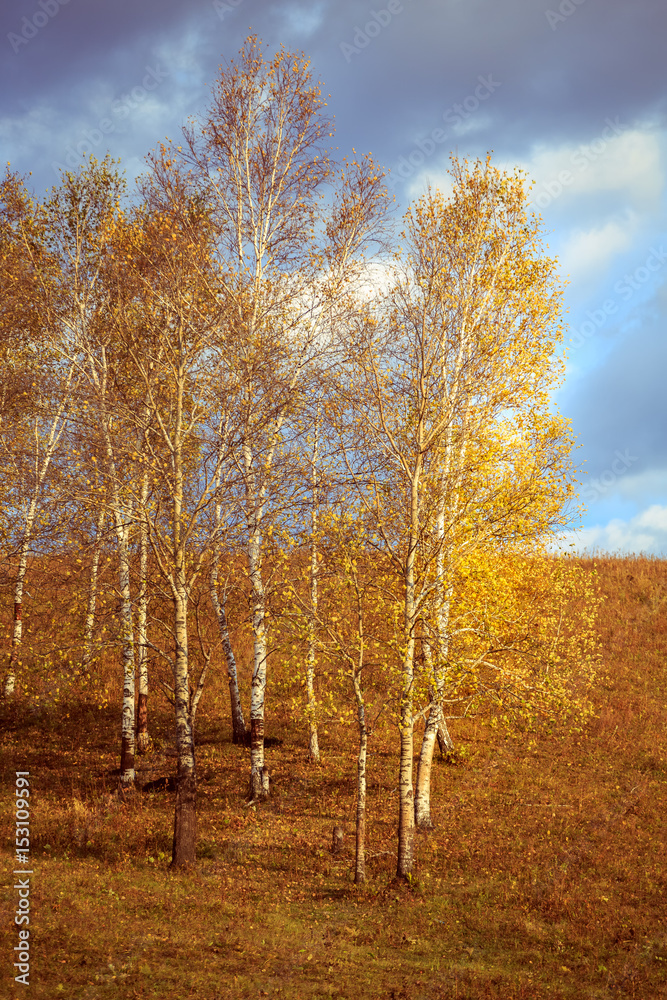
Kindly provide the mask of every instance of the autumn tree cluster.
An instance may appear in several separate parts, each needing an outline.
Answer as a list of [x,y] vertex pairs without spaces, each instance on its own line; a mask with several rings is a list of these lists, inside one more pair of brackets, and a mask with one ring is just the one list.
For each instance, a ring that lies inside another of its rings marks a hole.
[[[347,682],[359,738],[356,879],[364,880],[365,778],[372,719],[379,711],[393,714],[400,751],[397,873],[406,878],[412,872],[414,827],[430,825],[430,775],[435,746],[451,753],[450,720],[492,702],[499,720],[529,728],[560,713],[581,724],[596,660],[592,615],[591,585],[564,562],[547,557],[548,540],[567,522],[573,490],[570,429],[551,404],[561,374],[561,291],[555,261],[546,255],[521,174],[452,158],[450,197],[428,190],[397,224],[381,171],[370,156],[333,162],[327,109],[304,57],[281,51],[268,62],[250,37],[236,62],[221,70],[206,111],[148,157],[148,169],[130,195],[115,162],[91,160],[40,200],[31,196],[22,178],[8,170],[0,191],[2,541],[12,576],[14,612],[4,678],[5,698],[18,697],[30,669],[22,655],[22,611],[31,555],[81,542],[88,582],[76,668],[83,678],[95,670],[101,595],[115,595],[114,635],[122,694],[121,783],[134,782],[135,754],[148,749],[148,661],[164,663],[170,680],[159,688],[173,704],[178,761],[173,864],[193,863],[196,855],[195,717],[208,670],[223,668],[228,679],[233,740],[251,744],[250,800],[270,794],[264,755],[265,700],[270,697],[271,662],[285,644],[298,651],[310,758],[319,764],[318,718],[329,697],[326,676]],[[245,576],[253,650],[247,727],[228,615],[229,582],[240,572]],[[114,578],[100,576],[101,555],[114,545]],[[201,626],[206,613],[215,618],[219,643],[208,643]]]

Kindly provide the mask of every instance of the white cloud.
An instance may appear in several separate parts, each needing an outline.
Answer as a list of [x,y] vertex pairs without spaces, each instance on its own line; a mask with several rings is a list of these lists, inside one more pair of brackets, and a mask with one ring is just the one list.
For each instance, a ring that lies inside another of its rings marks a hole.
[[291,4],[282,7],[281,12],[287,27],[294,35],[304,38],[308,38],[321,28],[325,20],[326,8],[323,2],[307,5],[299,4]]
[[629,520],[613,519],[605,525],[598,525],[585,528],[566,534],[560,541],[559,546],[562,550],[573,548],[580,553],[596,550],[610,553],[629,554],[643,552],[656,555],[667,556],[667,506],[655,504]]
[[629,500],[639,503],[641,499],[649,497],[660,498],[667,496],[667,469],[657,467],[648,469],[640,473],[618,477],[618,481],[614,486],[614,492],[618,493],[623,499]]
[[414,176],[406,187],[407,199],[411,201],[417,199],[426,193],[429,186],[434,190],[439,190],[446,200],[450,198],[454,191],[454,184],[453,179],[447,171],[447,167],[429,170],[425,169]]
[[590,279],[593,275],[606,271],[614,257],[632,247],[636,229],[636,221],[631,217],[625,225],[612,219],[599,227],[588,230],[578,230],[573,233],[559,254],[559,260],[564,273],[574,275],[579,280],[585,277]]
[[56,113],[53,107],[42,104],[33,106],[26,113],[13,117],[7,116],[0,118],[0,139],[8,143],[20,143],[25,147],[47,146],[53,139],[53,128],[62,120],[62,116],[56,117]]
[[553,148],[543,146],[536,149],[530,160],[522,165],[535,183],[531,196],[534,205],[542,211],[559,199],[568,199],[611,191],[618,193],[619,199],[637,208],[648,209],[657,206],[664,186],[664,167],[659,132],[638,129],[626,130],[620,122],[612,126],[605,124],[598,135],[579,145],[566,144]]
[[[654,128],[630,128],[618,120],[609,119],[601,124],[600,131],[585,142],[536,147],[528,160],[521,163],[503,162],[497,165],[512,172],[518,164],[535,183],[529,195],[533,207],[540,212],[547,210],[555,203],[570,207],[582,198],[589,200],[594,196],[614,194],[615,217],[622,211],[627,219],[635,219],[635,213],[658,210],[665,183],[665,167],[664,134]],[[410,199],[422,194],[428,183],[449,195],[452,189],[451,179],[446,172],[446,145],[437,149],[432,161],[413,171],[406,189]],[[611,222],[598,231],[598,241],[592,251],[605,246],[605,238],[611,234],[612,244],[620,247],[618,230],[623,227],[617,222]],[[456,129],[457,134],[488,126],[488,116],[477,114]],[[614,231],[607,233],[608,226]]]

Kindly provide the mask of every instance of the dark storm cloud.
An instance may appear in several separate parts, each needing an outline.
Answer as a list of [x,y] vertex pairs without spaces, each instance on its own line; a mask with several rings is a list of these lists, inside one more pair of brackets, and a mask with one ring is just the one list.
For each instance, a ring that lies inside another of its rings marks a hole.
[[[185,19],[186,7],[178,0],[144,0],[137,2],[130,0],[69,0],[25,43],[15,41],[15,35],[29,35],[24,22],[32,22],[41,9],[39,0],[25,0],[11,9],[4,8],[2,15],[2,34],[5,51],[2,63],[2,81],[5,98],[11,93],[16,101],[25,101],[45,88],[65,88],[86,74],[94,75],[105,67],[118,51],[150,46],[159,39],[179,30]],[[191,0],[187,6],[187,17],[191,18],[211,9],[211,4],[203,0]],[[62,0],[42,0],[46,4],[62,4]]]
[[649,2],[630,5],[619,0],[587,0],[552,31],[544,13],[549,8],[530,0],[495,3],[488,2],[412,3],[406,0],[403,12],[356,54],[342,53],[341,43],[351,44],[376,5],[339,4],[325,28],[308,46],[325,78],[335,89],[336,105],[350,110],[341,120],[341,131],[387,158],[442,122],[443,112],[473,92],[479,75],[491,74],[503,84],[483,110],[490,121],[466,142],[478,152],[492,146],[499,152],[522,153],[541,139],[584,138],[610,113],[633,121],[661,107],[664,93],[661,50],[667,19],[667,10]]
[[[206,81],[214,78],[222,55],[231,56],[247,34],[247,23],[236,18],[241,6],[247,15],[258,5],[253,0],[180,3],[173,2],[119,2],[72,0],[59,7],[58,0],[25,0],[16,11],[3,10],[1,40],[4,48],[0,71],[0,131],[5,157],[22,172],[33,171],[33,182],[38,190],[57,180],[54,164],[73,165],[67,154],[71,147],[103,156],[107,147],[136,173],[145,154],[167,134],[177,133],[184,118],[206,104]],[[154,112],[156,100],[162,113],[150,120],[149,109]],[[89,136],[99,136],[101,130],[105,140],[89,142]],[[236,37],[229,48],[235,19]],[[54,12],[49,18],[41,3]],[[107,129],[99,124],[106,119]]]
[[392,174],[392,185],[401,211],[429,174],[439,183],[451,150],[474,157],[493,149],[496,162],[526,164],[539,181],[533,193],[544,216],[549,251],[558,253],[572,281],[566,298],[574,333],[587,341],[573,357],[572,375],[559,399],[562,410],[573,418],[590,475],[604,474],[629,448],[633,467],[606,489],[605,504],[653,471],[667,477],[666,412],[662,380],[667,364],[667,295],[654,286],[663,274],[655,275],[626,302],[625,292],[615,286],[644,268],[651,252],[665,243],[664,163],[667,104],[663,51],[667,28],[667,5],[661,0],[360,0],[275,3],[253,0],[20,0],[0,13],[0,142],[5,160],[31,177],[38,193],[57,180],[59,164],[71,167],[86,151],[102,157],[108,147],[132,176],[144,169],[144,155],[167,135],[176,138],[186,117],[204,110],[219,66],[235,57],[252,27],[270,55],[283,43],[291,50],[304,50],[329,99],[340,155],[370,151]]
[[[479,130],[461,136],[450,128],[441,153],[453,145],[479,153],[493,146],[498,154],[520,155],[542,139],[587,137],[610,113],[633,121],[664,107],[663,43],[667,9],[649,0],[628,5],[626,0],[561,0],[543,5],[532,0],[455,0],[391,1],[399,10],[370,37],[364,30],[377,17],[386,22],[388,3],[265,4],[252,0],[228,3],[190,2],[70,0],[15,52],[9,40],[41,11],[38,0],[27,0],[2,15],[4,54],[0,79],[4,115],[23,116],[36,104],[56,102],[61,113],[80,114],[82,95],[100,79],[113,79],[115,92],[132,85],[162,45],[174,45],[188,30],[197,33],[202,80],[212,80],[221,59],[234,56],[251,24],[271,49],[283,41],[306,50],[332,98],[341,148],[370,150],[389,166],[417,140],[443,124],[443,114],[474,93],[479,77],[491,74],[500,85],[479,116]],[[574,11],[551,27],[545,13],[560,8]],[[193,109],[206,103],[206,93],[202,86],[193,95]],[[146,150],[138,147],[132,152],[140,157]]]

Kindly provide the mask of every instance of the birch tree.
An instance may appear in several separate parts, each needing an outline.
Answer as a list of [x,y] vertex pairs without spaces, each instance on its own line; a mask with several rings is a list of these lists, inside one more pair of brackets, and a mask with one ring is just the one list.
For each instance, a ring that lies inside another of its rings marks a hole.
[[219,286],[210,255],[210,232],[201,203],[191,198],[183,179],[167,157],[155,161],[153,173],[141,184],[145,201],[130,223],[119,273],[118,331],[138,385],[143,405],[125,414],[125,420],[133,419],[146,447],[138,459],[151,486],[146,497],[142,484],[142,519],[156,564],[168,587],[172,601],[171,650],[146,643],[170,664],[174,684],[170,693],[174,706],[178,765],[172,860],[174,868],[196,861],[196,776],[194,724],[210,660],[210,651],[205,649],[197,678],[191,687],[193,665],[189,639],[189,613],[192,590],[204,567],[210,546],[217,546],[220,521],[211,525],[210,510],[220,500],[221,470],[229,464],[228,443],[231,428],[225,410],[234,388],[226,383],[216,341],[226,304],[218,294]]
[[319,538],[321,510],[320,442],[321,405],[318,399],[313,430],[312,450],[310,458],[310,474],[311,500],[309,550],[310,613],[308,627],[308,645],[306,669],[306,689],[309,736],[309,756],[313,763],[320,764],[320,755],[317,724],[317,712],[315,690],[315,680],[317,649],[317,627],[319,596]]
[[88,673],[91,668],[95,653],[95,627],[98,596],[99,573],[104,541],[104,529],[107,513],[105,504],[100,501],[94,522],[94,529],[86,606],[83,641],[83,649],[81,661],[82,672]]
[[[438,193],[426,195],[407,213],[403,252],[397,257],[395,279],[385,297],[356,321],[350,358],[356,392],[345,397],[349,413],[345,446],[346,460],[361,497],[374,521],[375,543],[390,555],[403,581],[401,658],[403,685],[399,722],[400,739],[398,876],[408,877],[412,869],[414,822],[427,826],[430,768],[447,674],[452,575],[462,555],[477,547],[538,539],[565,519],[564,509],[571,492],[569,456],[571,441],[566,423],[550,409],[550,393],[563,371],[555,352],[560,338],[560,290],[553,261],[543,255],[536,220],[528,218],[522,177],[495,170],[488,160],[469,167],[454,160],[454,193],[448,204]],[[425,712],[427,719],[420,764],[416,806],[413,791],[413,734],[416,718]],[[419,681],[415,653],[419,637],[433,657],[433,674]],[[426,709],[417,709],[418,681],[428,692]]]
[[384,549],[401,581],[396,610],[400,623],[396,654],[401,676],[398,722],[400,742],[398,843],[397,875],[407,879],[413,866],[414,833],[413,766],[415,659],[417,629],[425,598],[432,588],[423,567],[435,556],[433,546],[425,552],[424,484],[428,463],[438,442],[437,428],[430,419],[428,400],[428,357],[418,329],[406,331],[390,312],[386,326],[371,312],[360,314],[356,331],[351,331],[350,380],[344,371],[340,392],[346,404],[341,429],[346,465],[366,515],[370,545]]
[[[51,239],[62,263],[67,304],[66,334],[61,348],[85,389],[81,403],[81,423],[88,429],[91,457],[96,461],[93,477],[101,474],[104,482],[104,496],[112,517],[118,551],[118,587],[120,603],[120,639],[123,673],[120,782],[125,785],[133,783],[135,774],[135,644],[131,586],[131,533],[135,520],[133,447],[128,447],[127,435],[132,425],[119,417],[127,392],[113,331],[112,314],[112,278],[125,185],[113,162],[108,158],[100,164],[92,158],[77,174],[67,172],[47,205]],[[79,501],[88,499],[85,489],[79,489]]]
[[[372,732],[372,722],[395,696],[392,672],[393,659],[386,627],[396,603],[396,575],[390,564],[367,545],[368,527],[363,514],[347,499],[332,502],[322,516],[323,537],[321,546],[326,574],[322,605],[307,607],[316,627],[317,649],[345,674],[353,693],[359,745],[356,781],[357,786],[354,882],[360,884],[366,881],[367,778],[369,738]],[[383,694],[368,695],[366,682],[369,674],[373,675],[374,685]]]
[[565,525],[572,491],[571,438],[567,424],[551,408],[551,394],[563,375],[563,363],[556,353],[561,336],[562,288],[557,278],[556,262],[544,254],[538,219],[528,214],[524,178],[492,168],[489,158],[470,164],[452,159],[453,192],[448,200],[430,192],[410,211],[407,232],[410,270],[395,299],[403,324],[422,328],[434,361],[434,415],[441,425],[439,447],[430,474],[429,492],[437,499],[432,519],[436,543],[433,588],[424,617],[427,623],[423,646],[431,677],[430,704],[420,753],[415,801],[416,824],[430,826],[430,772],[436,737],[443,720],[442,701],[447,687],[451,634],[471,623],[450,621],[457,567],[475,551],[513,544],[540,546],[549,533]]
[[19,176],[7,173],[0,192],[0,225],[2,241],[2,270],[4,301],[1,314],[4,361],[2,384],[2,412],[0,416],[0,442],[5,468],[13,483],[13,497],[10,507],[14,521],[11,534],[15,537],[16,569],[13,588],[13,618],[9,658],[4,681],[4,694],[7,698],[14,693],[23,633],[23,595],[32,542],[49,475],[70,416],[70,406],[76,382],[75,366],[62,361],[60,350],[68,304],[63,297],[63,271],[51,244],[47,208],[33,201]]
[[282,50],[268,62],[261,56],[255,36],[248,39],[237,63],[223,69],[214,86],[211,103],[202,120],[185,128],[183,145],[168,155],[182,158],[192,171],[192,182],[210,205],[219,260],[231,306],[230,320],[236,333],[228,362],[238,373],[242,432],[235,459],[242,483],[237,519],[245,528],[244,546],[251,589],[254,654],[250,716],[251,738],[251,796],[258,799],[268,794],[264,775],[264,713],[268,650],[267,631],[268,585],[264,556],[264,539],[295,498],[289,457],[300,436],[298,408],[328,348],[327,333],[334,313],[385,217],[387,198],[381,175],[369,158],[336,168],[326,150],[333,132],[318,86],[313,83],[305,57]]
[[227,601],[229,590],[229,577],[222,586],[222,597],[220,592],[219,583],[222,541],[225,536],[225,526],[220,491],[222,470],[219,471],[214,487],[216,496],[215,503],[215,520],[209,576],[209,590],[211,602],[216,618],[225,658],[230,698],[230,706],[233,744],[242,744],[246,743],[246,729],[239,691],[237,665],[231,640],[227,615]]
[[[137,695],[137,751],[142,754],[146,753],[150,745],[148,718],[148,697],[149,693],[148,670],[148,612],[149,598],[148,583],[149,561],[149,534],[147,528],[147,512],[150,484],[148,470],[142,469],[138,506],[139,562],[139,575],[136,608],[137,638]],[[144,420],[148,424],[147,413]]]

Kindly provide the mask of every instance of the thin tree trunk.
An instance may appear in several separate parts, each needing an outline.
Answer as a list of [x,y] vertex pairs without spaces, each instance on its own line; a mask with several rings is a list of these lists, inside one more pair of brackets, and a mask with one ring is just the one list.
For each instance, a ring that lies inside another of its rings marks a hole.
[[[314,684],[315,670],[315,656],[314,639],[311,635],[309,645],[306,680],[307,684],[307,711],[309,727],[309,757],[312,763],[319,764],[321,760],[319,746],[316,713],[316,701]],[[314,632],[314,623],[310,622],[310,629]]]
[[121,602],[120,612],[123,672],[124,683],[123,689],[121,747],[120,782],[125,785],[133,783],[135,779],[135,675],[134,642],[130,585],[129,526],[122,521],[122,512],[116,511],[119,560],[119,586]]
[[[219,597],[218,586],[220,551],[222,531],[222,507],[219,494],[221,475],[220,453],[214,481],[216,498],[215,507],[215,525],[209,581],[209,593],[218,624],[225,657],[230,697],[230,709],[232,725],[232,739],[234,744],[246,744],[246,731],[239,690],[237,666],[231,641],[226,613],[227,591],[227,584],[224,585],[222,602]],[[222,444],[226,439],[226,429],[221,422],[219,429],[221,451]]]
[[[144,754],[148,751],[150,744],[150,739],[148,731],[148,708],[147,704],[148,700],[147,679],[147,662],[143,661],[144,672],[139,674],[139,678],[140,682],[137,706],[137,737],[136,744],[138,754]],[[142,661],[140,661],[140,672],[142,665]]]
[[438,713],[436,707],[432,705],[427,718],[418,763],[415,796],[415,823],[418,828],[431,828],[433,824],[430,815],[430,782],[433,754],[438,732]]
[[413,772],[414,736],[413,699],[415,632],[415,561],[418,537],[419,517],[419,491],[421,468],[421,459],[414,471],[411,486],[411,518],[405,574],[404,621],[405,649],[403,659],[403,687],[400,710],[399,822],[397,877],[408,880],[411,875],[414,857],[414,817]]
[[[456,522],[459,505],[459,490],[463,464],[467,447],[466,436],[457,445],[454,424],[450,421],[444,439],[444,461],[440,476],[440,493],[436,525],[439,547],[436,558],[436,662],[434,667],[431,645],[427,639],[423,640],[424,657],[433,680],[431,695],[432,703],[425,727],[418,767],[415,803],[415,820],[418,827],[432,827],[430,812],[430,782],[433,756],[436,739],[444,758],[454,753],[454,747],[442,711],[442,707],[446,678],[445,670],[449,646],[449,619],[453,592],[451,558],[447,543],[446,507],[450,526]],[[461,377],[464,364],[467,339],[464,323],[453,369],[449,405],[459,410]],[[461,408],[461,419],[463,427],[467,426],[468,401],[464,399]]]
[[[250,787],[251,799],[266,799],[269,794],[269,776],[264,764],[264,713],[266,686],[267,654],[266,619],[266,595],[262,572],[263,559],[262,546],[262,529],[265,510],[267,484],[285,416],[284,409],[275,418],[269,436],[270,446],[262,456],[260,482],[257,482],[256,458],[253,454],[251,438],[247,435],[242,445],[248,524],[247,554],[249,575],[252,588],[252,622],[254,646],[250,717],[251,739],[251,764]],[[294,387],[297,377],[296,371],[289,389]],[[249,401],[251,397],[249,385]]]
[[121,500],[111,427],[111,418],[107,409],[106,389],[108,373],[106,350],[102,346],[99,359],[95,359],[91,354],[88,360],[91,381],[96,390],[102,436],[104,444],[111,506],[117,540],[119,567],[120,617],[123,677],[123,696],[121,718],[121,747],[120,780],[122,785],[132,784],[135,778],[135,658],[130,579],[129,520]]
[[359,676],[355,672],[354,683],[358,712],[359,746],[357,777],[356,845],[355,870],[354,882],[361,885],[365,880],[366,794],[367,730],[364,701]]
[[[450,524],[455,523],[459,507],[459,493],[463,463],[467,452],[467,441],[464,437],[456,455],[454,449],[454,430],[451,424],[446,433],[445,446],[445,460],[441,478],[441,490],[437,521],[437,533],[440,544],[436,559],[436,601],[437,659],[434,671],[432,664],[432,650],[428,640],[423,647],[433,681],[432,699],[435,703],[429,711],[419,762],[417,796],[415,802],[416,822],[418,826],[431,827],[430,806],[430,778],[435,742],[433,738],[434,729],[441,754],[446,759],[451,759],[456,751],[443,715],[442,704],[446,681],[446,665],[449,648],[449,624],[453,591],[451,557],[446,542],[446,505]],[[462,339],[455,365],[454,385],[458,387],[462,367],[465,340]],[[462,422],[466,427],[468,404],[467,400],[463,405]],[[452,476],[452,489],[448,497],[446,487],[448,476]]]
[[74,366],[72,366],[67,375],[63,392],[55,417],[51,423],[42,458],[40,458],[39,426],[37,420],[34,427],[35,449],[35,476],[32,494],[25,521],[23,536],[19,552],[19,561],[14,590],[14,605],[12,635],[8,668],[4,685],[4,697],[10,697],[14,694],[23,632],[22,615],[23,592],[30,546],[36,514],[38,499],[52,459],[59,442],[65,426],[64,414],[70,398]]
[[217,619],[226,662],[230,697],[233,744],[244,744],[246,739],[246,732],[238,685],[237,668],[230,637],[226,615],[226,588],[223,592],[222,602],[218,594],[218,568],[219,556],[216,545],[212,559],[209,580],[210,599]]
[[307,702],[307,713],[309,729],[309,754],[311,762],[320,764],[320,757],[317,722],[315,688],[314,684],[316,663],[316,622],[318,610],[318,508],[319,499],[318,486],[318,456],[319,403],[318,405],[311,464],[312,508],[311,523],[310,568],[311,614],[309,625],[309,643],[306,674]]
[[436,703],[432,704],[427,717],[418,764],[415,800],[415,821],[418,828],[429,828],[433,826],[430,813],[430,785],[432,765],[435,746],[437,742],[445,759],[449,759],[454,755],[455,749],[444,718],[440,701],[442,694],[441,689],[433,690],[432,697]]
[[[250,723],[251,751],[250,800],[262,800],[268,796],[268,778],[265,774],[264,753],[264,714],[266,683],[267,643],[265,630],[266,614],[266,596],[262,572],[263,561],[261,528],[264,511],[264,489],[257,486],[251,443],[246,440],[243,445],[243,455],[247,501],[251,508],[249,519],[249,532],[247,549],[248,569],[252,592],[253,670],[251,685]],[[271,466],[273,447],[264,460],[264,473]],[[281,427],[278,423],[276,435]]]
[[14,608],[12,634],[9,663],[4,688],[4,694],[5,698],[11,697],[15,690],[16,676],[18,669],[23,630],[22,613],[22,602],[24,585],[27,569],[28,556],[36,509],[37,498],[35,494],[31,501],[26,518],[24,533],[19,552],[19,558],[14,589]]
[[399,878],[408,879],[411,874],[414,857],[414,810],[412,777],[413,767],[413,735],[412,712],[410,699],[405,698],[401,711],[399,786],[399,833],[397,874]]
[[449,732],[444,715],[440,705],[437,739],[441,755],[447,760],[454,758],[456,753],[455,746]]
[[137,627],[138,661],[137,665],[138,687],[137,722],[137,752],[144,755],[151,744],[148,729],[148,656],[147,633],[148,583],[148,555],[149,543],[146,519],[146,506],[148,494],[148,473],[144,472],[141,491],[141,517],[139,525],[139,588],[137,600]]
[[[172,866],[194,865],[196,858],[196,781],[194,735],[189,679],[188,630],[188,590],[186,582],[186,564],[182,522],[184,493],[183,448],[183,424],[185,375],[183,358],[181,354],[177,378],[176,416],[172,442],[172,456],[174,475],[172,502],[172,556],[173,562],[172,591],[174,607],[174,627],[175,647],[174,670],[175,719],[178,763],[172,860]],[[179,348],[182,352],[181,333],[179,329]]]
[[427,716],[418,763],[415,796],[415,822],[418,828],[433,828],[430,812],[430,796],[432,761],[437,740],[444,757],[449,757],[455,750],[443,715],[441,703],[443,695],[444,681],[444,672],[442,668],[433,670],[431,643],[424,637],[422,641],[425,664],[429,672],[435,679],[431,692],[432,703]]
[[[449,757],[455,750],[442,711],[442,701],[444,694],[446,678],[446,664],[449,647],[449,619],[453,590],[445,543],[445,477],[451,466],[451,441],[448,434],[446,464],[442,479],[442,487],[437,520],[437,529],[440,546],[436,560],[436,661],[434,665],[431,643],[425,636],[422,640],[425,664],[433,680],[431,691],[432,702],[426,722],[419,759],[415,800],[415,822],[419,828],[433,828],[430,812],[430,795],[432,763],[436,739],[444,756]],[[456,510],[456,496],[451,502]]]
[[250,790],[252,799],[263,799],[268,796],[263,783],[264,761],[264,706],[265,700],[267,647],[265,629],[266,607],[265,591],[261,573],[261,544],[258,531],[251,535],[248,555],[252,595],[253,614],[252,619],[254,642],[254,660],[251,691],[251,709],[250,714],[251,736],[251,769]]
[[178,762],[172,860],[172,867],[194,865],[196,858],[196,779],[194,737],[190,706],[187,620],[187,594],[183,582],[177,579],[174,591],[175,657],[174,668],[175,716]]
[[101,555],[104,523],[106,515],[105,509],[102,505],[99,510],[95,528],[95,539],[90,572],[87,607],[84,634],[84,646],[81,664],[83,672],[88,672],[92,662],[94,646],[96,605],[97,601],[99,566]]

